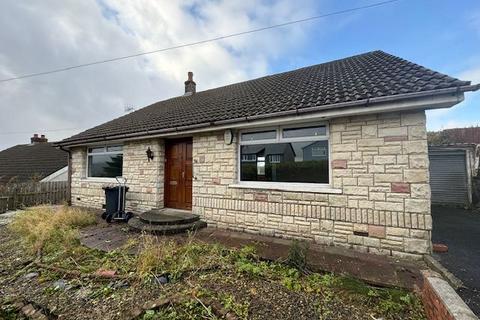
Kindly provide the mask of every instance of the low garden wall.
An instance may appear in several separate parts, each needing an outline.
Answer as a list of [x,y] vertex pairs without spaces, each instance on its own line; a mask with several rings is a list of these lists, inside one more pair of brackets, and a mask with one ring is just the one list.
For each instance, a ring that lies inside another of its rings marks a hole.
[[421,290],[421,295],[427,316],[429,320],[471,320],[478,319],[472,311],[458,295],[452,287],[439,275],[433,272],[427,271],[423,271],[423,286]]

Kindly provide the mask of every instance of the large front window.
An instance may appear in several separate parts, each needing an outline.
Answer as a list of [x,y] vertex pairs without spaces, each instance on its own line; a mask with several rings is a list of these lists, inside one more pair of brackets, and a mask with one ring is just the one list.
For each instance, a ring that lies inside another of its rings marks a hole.
[[120,145],[113,146],[97,147],[88,148],[88,156],[87,154],[88,162],[88,177],[111,178],[122,176],[123,164],[123,147]]
[[311,125],[309,126],[283,127],[244,132],[240,132],[240,181],[247,181],[283,182],[298,183],[308,183],[329,184],[328,138],[326,125]]

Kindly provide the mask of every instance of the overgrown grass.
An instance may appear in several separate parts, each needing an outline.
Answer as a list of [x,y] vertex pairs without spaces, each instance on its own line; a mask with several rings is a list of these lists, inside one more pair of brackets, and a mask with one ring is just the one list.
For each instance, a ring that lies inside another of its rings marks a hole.
[[[95,215],[80,209],[68,207],[50,207],[44,206],[29,209],[15,217],[9,228],[21,238],[27,250],[33,254],[41,250],[43,262],[83,273],[92,273],[99,269],[115,270],[118,274],[129,275],[143,283],[154,283],[159,276],[166,275],[173,283],[188,280],[184,278],[199,276],[207,272],[251,281],[253,287],[258,280],[281,284],[285,289],[318,297],[318,313],[320,319],[328,318],[332,311],[330,306],[335,299],[344,299],[356,304],[368,305],[373,314],[382,316],[388,319],[397,319],[399,314],[407,314],[413,319],[423,319],[421,304],[416,296],[404,290],[373,287],[353,278],[331,274],[306,273],[306,245],[294,241],[286,263],[262,261],[257,254],[254,246],[246,246],[240,249],[229,249],[222,245],[202,243],[196,240],[194,235],[189,235],[185,242],[179,243],[171,238],[143,235],[137,240],[131,240],[123,247],[107,253],[81,246],[78,237],[79,228],[95,223]],[[179,306],[172,305],[162,310],[152,311],[145,314],[145,319],[172,318],[191,318],[197,316],[207,318],[214,318],[210,310],[194,299]],[[229,293],[218,292],[211,295],[216,299],[228,310],[235,313],[239,318],[248,318],[249,300],[238,301]],[[109,286],[101,288],[99,294],[108,295],[113,291]],[[128,254],[132,247],[138,248],[138,255]]]
[[95,218],[94,214],[81,209],[64,206],[55,207],[49,206],[31,207],[15,216],[9,227],[13,231],[21,236],[24,244],[31,252],[35,252],[47,246],[68,245],[75,243],[78,236],[78,229],[95,223]]
[[173,280],[177,280],[185,273],[218,268],[226,266],[229,251],[225,248],[217,244],[205,244],[194,241],[194,237],[190,235],[186,243],[180,244],[172,240],[163,239],[159,244],[159,238],[153,236],[143,235],[140,250],[137,258],[136,269],[136,273],[143,278],[166,274]]

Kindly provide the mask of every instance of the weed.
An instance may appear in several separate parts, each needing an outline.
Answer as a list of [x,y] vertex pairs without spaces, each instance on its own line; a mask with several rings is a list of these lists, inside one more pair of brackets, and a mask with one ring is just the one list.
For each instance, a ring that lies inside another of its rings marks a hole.
[[234,296],[230,294],[224,294],[220,296],[220,300],[225,309],[234,313],[240,318],[243,319],[247,319],[248,315],[249,303],[247,302],[240,303],[236,301]]
[[300,276],[300,274],[298,270],[294,268],[290,268],[284,275],[282,280],[282,284],[287,288],[294,291],[299,291],[303,288],[302,284],[299,280]]
[[236,252],[236,254],[239,258],[246,259],[257,259],[257,250],[255,246],[253,245],[246,245],[242,247]]
[[321,296],[321,300],[316,302],[316,312],[320,320],[329,319],[333,312],[330,305],[333,300],[335,297],[333,290],[328,289],[324,290],[323,289]]
[[212,320],[217,318],[213,313],[210,307],[203,305],[200,301],[196,300],[187,300],[179,304],[171,304],[158,310],[148,310],[143,314],[142,320],[164,320],[173,319],[177,320],[190,319],[208,319]]
[[324,289],[325,288],[332,288],[336,286],[339,282],[339,277],[338,277],[331,273],[327,273],[323,274],[314,273],[306,277],[305,291],[310,292],[314,292],[318,293]]
[[90,298],[107,297],[113,294],[115,290],[115,288],[113,288],[112,284],[108,284],[103,286],[102,286],[95,290],[90,294]]
[[286,264],[295,268],[303,272],[307,265],[307,260],[308,244],[303,241],[301,243],[298,239],[294,239],[291,244],[286,262]]
[[0,301],[0,319],[9,320],[21,319],[23,318],[19,315],[18,308],[18,307],[8,301]]

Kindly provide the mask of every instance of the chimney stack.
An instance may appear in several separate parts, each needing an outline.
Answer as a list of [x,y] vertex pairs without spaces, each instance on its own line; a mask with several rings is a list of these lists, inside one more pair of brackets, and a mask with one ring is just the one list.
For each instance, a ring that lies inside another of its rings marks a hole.
[[193,72],[188,72],[188,79],[189,80],[185,81],[185,94],[183,95],[191,95],[195,93],[196,91],[196,84],[193,80]]
[[47,143],[48,141],[48,139],[42,134],[39,138],[39,135],[38,134],[34,134],[32,138],[31,136],[31,144]]

